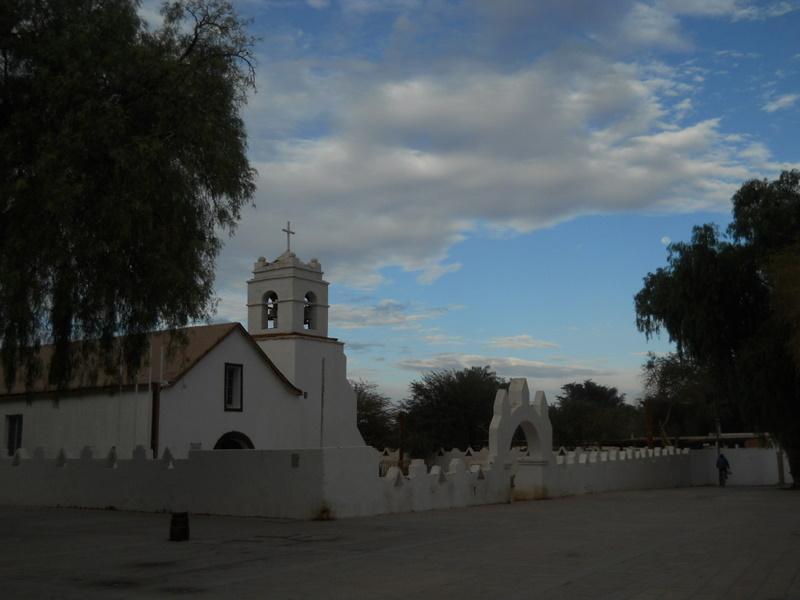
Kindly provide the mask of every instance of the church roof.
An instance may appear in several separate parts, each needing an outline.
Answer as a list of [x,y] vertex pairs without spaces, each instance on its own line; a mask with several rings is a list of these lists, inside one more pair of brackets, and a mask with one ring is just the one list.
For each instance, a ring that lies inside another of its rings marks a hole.
[[237,331],[245,338],[259,356],[292,393],[299,395],[303,392],[290,382],[239,323],[224,323],[153,332],[149,337],[151,351],[145,353],[143,364],[135,375],[127,372],[120,374],[107,372],[90,358],[81,362],[70,381],[60,390],[48,381],[47,367],[54,352],[53,345],[42,346],[39,353],[43,368],[41,374],[34,380],[31,388],[26,390],[24,370],[20,371],[10,391],[4,385],[3,369],[0,364],[0,399],[10,399],[15,396],[63,393],[113,391],[138,385],[146,386],[149,381],[160,381],[165,388],[177,383],[181,378],[230,334]]

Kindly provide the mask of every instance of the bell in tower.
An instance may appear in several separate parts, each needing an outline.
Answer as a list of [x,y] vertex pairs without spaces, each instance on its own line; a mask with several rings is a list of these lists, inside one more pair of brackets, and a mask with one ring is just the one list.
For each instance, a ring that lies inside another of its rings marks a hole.
[[300,260],[290,248],[290,236],[294,233],[287,222],[287,250],[272,262],[261,256],[254,265],[253,276],[248,282],[248,331],[252,336],[283,335],[293,333],[324,337],[328,336],[328,283],[322,279],[322,270],[318,259],[312,259],[307,263]]

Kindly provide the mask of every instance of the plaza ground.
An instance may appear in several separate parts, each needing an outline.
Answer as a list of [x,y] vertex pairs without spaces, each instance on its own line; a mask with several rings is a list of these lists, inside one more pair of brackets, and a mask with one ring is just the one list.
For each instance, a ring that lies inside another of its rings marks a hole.
[[168,542],[170,515],[93,510],[0,507],[0,597],[9,599],[40,598],[132,598],[173,597],[295,599],[465,599],[651,598],[800,599],[800,493],[773,488],[708,488],[610,493],[551,500],[332,521],[311,522],[191,515],[191,541]]

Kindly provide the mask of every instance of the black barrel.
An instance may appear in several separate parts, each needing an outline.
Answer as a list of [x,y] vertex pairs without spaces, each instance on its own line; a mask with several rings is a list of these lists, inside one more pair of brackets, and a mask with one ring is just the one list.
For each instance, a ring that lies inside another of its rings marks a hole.
[[189,525],[188,512],[174,512],[171,514],[170,537],[170,541],[184,541],[189,540]]

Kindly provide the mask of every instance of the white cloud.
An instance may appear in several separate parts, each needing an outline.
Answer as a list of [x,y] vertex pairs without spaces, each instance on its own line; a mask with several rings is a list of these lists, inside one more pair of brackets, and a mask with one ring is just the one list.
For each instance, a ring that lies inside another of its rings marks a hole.
[[449,308],[445,307],[435,308],[417,308],[389,299],[383,299],[373,306],[362,306],[346,304],[331,304],[329,311],[331,325],[342,329],[358,329],[372,327],[390,327],[394,329],[420,328],[422,321],[430,320],[439,317],[448,312]]
[[683,121],[687,116],[693,109],[693,105],[690,98],[686,98],[676,104],[673,108],[676,120]]
[[522,359],[514,357],[499,357],[482,355],[458,353],[440,353],[428,358],[417,358],[400,361],[397,365],[402,369],[423,372],[433,370],[456,369],[462,369],[474,366],[489,366],[501,376],[506,377],[558,378],[586,378],[612,374],[609,370],[578,364],[557,364],[541,361]]
[[488,345],[492,347],[516,349],[529,348],[549,349],[554,348],[558,348],[558,345],[552,342],[536,339],[527,334],[520,334],[520,335],[501,337],[496,337],[489,340]]
[[678,18],[670,12],[657,5],[650,5],[637,1],[622,26],[628,40],[639,45],[650,46],[661,46],[674,49],[688,49],[691,44],[681,35]]
[[518,231],[531,231],[583,213],[625,210],[673,210],[722,209],[741,181],[754,173],[753,166],[739,155],[740,146],[724,139],[719,119],[712,119],[682,127],[672,122],[668,128],[660,94],[675,84],[675,79],[650,77],[642,66],[604,61],[596,57],[570,55],[550,58],[523,70],[507,74],[478,72],[441,77],[415,76],[342,93],[354,95],[335,108],[338,130],[317,139],[294,139],[272,144],[273,158],[255,163],[260,175],[258,211],[246,212],[229,252],[245,258],[280,252],[278,241],[265,248],[265,233],[280,231],[276,224],[290,219],[297,224],[297,249],[303,256],[321,255],[332,279],[372,288],[381,282],[380,268],[395,265],[417,273],[422,284],[459,269],[459,263],[446,263],[448,247],[468,236],[478,222]]
[[745,0],[660,0],[656,2],[663,9],[679,15],[683,15],[707,17],[728,17],[733,20],[762,20],[781,16],[794,11],[798,9],[797,3],[782,0],[773,2],[757,2]]
[[345,12],[360,13],[392,12],[418,9],[422,0],[339,0],[341,7]]
[[463,336],[455,336],[444,334],[436,333],[424,336],[423,337],[424,341],[433,345],[461,345],[465,343]]
[[430,284],[432,283],[447,273],[457,272],[462,267],[462,263],[452,263],[444,265],[436,263],[434,263],[427,266],[423,267],[421,274],[418,276],[417,281],[423,284]]
[[766,112],[771,113],[794,106],[800,98],[800,94],[784,94],[765,103],[761,108]]
[[663,236],[660,240],[661,244],[665,246],[667,246],[672,242],[671,238],[667,236]]
[[760,53],[752,52],[743,52],[735,50],[720,50],[715,52],[715,55],[721,57],[728,57],[736,59],[753,59],[758,58],[762,55]]
[[348,352],[365,352],[375,348],[382,348],[385,346],[383,343],[373,342],[346,342],[346,347]]
[[[371,289],[383,284],[389,266],[415,273],[419,283],[431,283],[461,268],[448,254],[452,246],[479,231],[528,232],[581,215],[609,212],[727,210],[731,195],[746,178],[772,175],[786,166],[773,164],[767,148],[746,136],[736,136],[720,118],[687,123],[692,109],[691,96],[705,72],[690,61],[678,66],[616,58],[584,46],[558,47],[534,60],[511,68],[465,56],[422,64],[400,60],[387,64],[342,53],[316,56],[305,47],[307,35],[296,34],[286,39],[289,57],[273,59],[268,53],[259,70],[259,93],[246,113],[251,147],[260,179],[255,209],[245,209],[236,236],[228,242],[220,260],[218,289],[223,297],[233,297],[233,287],[248,277],[251,261],[258,255],[275,256],[282,251],[280,225],[290,219],[296,226],[295,248],[302,257],[320,256],[330,281]],[[566,23],[578,13],[586,30],[611,32],[627,9],[647,14],[643,3],[618,4],[614,10],[596,7],[585,13],[550,2]],[[519,14],[542,15],[536,3],[514,2],[497,22],[513,23]],[[664,14],[695,14],[698,4],[648,3]],[[730,16],[739,3],[718,4],[713,13]],[[355,3],[349,10],[367,10],[368,5]],[[502,11],[494,2],[487,11]]]

